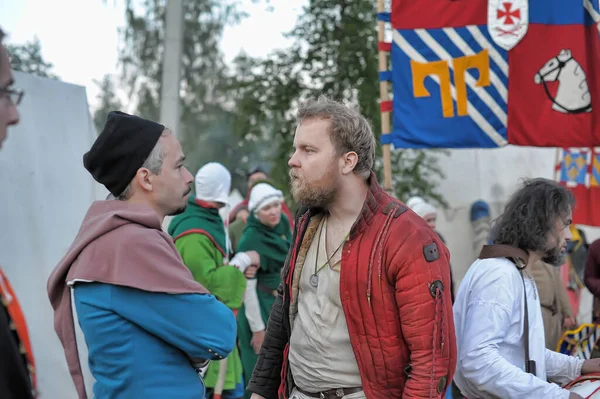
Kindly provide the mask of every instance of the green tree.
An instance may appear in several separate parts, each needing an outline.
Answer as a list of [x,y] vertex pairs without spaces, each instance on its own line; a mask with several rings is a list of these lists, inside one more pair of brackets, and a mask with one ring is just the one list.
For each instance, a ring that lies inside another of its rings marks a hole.
[[[294,122],[294,111],[300,102],[310,96],[325,94],[332,98],[356,105],[371,122],[376,132],[380,132],[380,123],[376,18],[376,2],[372,0],[310,0],[296,24],[287,36],[294,40],[290,48],[275,51],[264,59],[254,59],[242,54],[235,61],[236,73],[232,83],[232,90],[235,97],[237,118],[234,126],[241,137],[268,137],[274,150],[271,157],[274,167],[273,177],[280,185],[287,186],[289,179],[287,171],[287,162],[292,150]],[[442,205],[447,205],[436,188],[438,179],[445,177],[437,164],[438,151],[399,150],[392,152],[392,166],[395,195],[402,200],[413,194],[418,194]],[[376,167],[378,177],[382,180],[381,146],[378,146],[378,161]]]
[[97,98],[99,101],[98,107],[94,113],[93,118],[94,124],[96,128],[96,132],[99,134],[102,130],[105,124],[109,112],[114,111],[122,110],[123,106],[116,93],[116,84],[112,76],[107,74],[103,77],[101,81],[97,81],[93,82],[99,87],[100,92]]
[[[220,39],[225,26],[239,21],[244,15],[239,10],[238,0],[185,0],[184,5],[184,37],[182,50],[181,109],[180,131],[176,132],[187,155],[188,168],[194,173],[200,166],[210,161],[222,162],[233,174],[233,186],[245,192],[245,168],[255,160],[256,141],[239,137],[234,133],[231,97],[228,91],[227,67],[219,47]],[[137,115],[154,120],[160,120],[160,100],[162,80],[162,63],[164,52],[166,0],[145,0],[135,6],[130,1],[126,1],[126,25],[121,33],[120,54],[120,84],[136,106],[134,111]]]
[[38,38],[34,37],[33,41],[27,42],[22,45],[7,44],[7,49],[10,56],[11,67],[15,70],[40,76],[56,79],[59,78],[52,72],[53,64],[45,61],[41,53],[41,44]]

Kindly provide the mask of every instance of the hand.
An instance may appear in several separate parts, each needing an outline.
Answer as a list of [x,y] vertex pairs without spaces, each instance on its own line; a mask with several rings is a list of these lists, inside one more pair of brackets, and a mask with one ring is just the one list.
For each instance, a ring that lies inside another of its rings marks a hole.
[[570,393],[569,399],[585,399],[579,395],[575,393]]
[[576,327],[578,325],[573,317],[565,317],[563,321],[563,328],[566,329],[572,329]]
[[256,277],[256,275],[258,268],[257,266],[248,266],[250,267],[246,268],[243,274],[248,279],[252,279]]
[[250,343],[254,350],[257,355],[260,353],[260,350],[264,340],[265,334],[265,330],[260,331],[254,332]]
[[599,373],[600,371],[600,358],[596,358],[596,359],[585,360],[581,369],[581,374]]
[[249,250],[251,251],[246,251],[245,254],[250,257],[251,261],[251,265],[253,265],[259,267],[260,265],[260,256],[257,251],[253,250]]

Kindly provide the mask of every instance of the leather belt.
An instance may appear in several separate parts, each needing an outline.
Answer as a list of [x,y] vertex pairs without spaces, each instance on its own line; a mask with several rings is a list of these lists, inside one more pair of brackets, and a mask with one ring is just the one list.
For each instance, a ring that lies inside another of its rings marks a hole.
[[348,395],[362,391],[362,387],[342,388],[337,388],[319,392],[314,393],[305,391],[298,387],[295,388],[300,392],[305,395],[313,398],[330,399],[338,399]]

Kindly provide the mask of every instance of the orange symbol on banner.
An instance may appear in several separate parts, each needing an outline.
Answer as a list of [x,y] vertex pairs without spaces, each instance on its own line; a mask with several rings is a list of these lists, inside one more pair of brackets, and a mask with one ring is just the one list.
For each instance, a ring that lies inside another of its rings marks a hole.
[[[428,97],[431,95],[424,85],[425,78],[434,75],[438,77],[440,86],[440,92],[442,111],[444,118],[451,118],[455,116],[452,95],[452,87],[450,79],[450,66],[448,60],[442,60],[423,63],[411,60],[411,66],[413,85],[413,94],[415,98]],[[485,49],[477,54],[459,57],[452,60],[452,65],[454,72],[454,81],[458,116],[468,116],[468,110],[467,87],[465,75],[469,69],[475,69],[480,73],[475,86],[482,87],[490,86],[490,67],[488,51],[489,50]]]

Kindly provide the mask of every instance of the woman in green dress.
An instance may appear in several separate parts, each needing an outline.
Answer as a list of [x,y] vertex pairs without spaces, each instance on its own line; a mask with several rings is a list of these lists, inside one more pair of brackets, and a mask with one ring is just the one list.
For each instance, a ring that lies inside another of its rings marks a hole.
[[[243,306],[238,314],[238,336],[245,386],[247,386],[252,374],[262,344],[269,315],[277,294],[277,289],[281,280],[281,273],[291,242],[292,234],[289,221],[281,210],[283,195],[281,191],[277,190],[267,183],[260,183],[253,187],[250,194],[249,205],[250,214],[245,229],[238,245],[237,251],[257,251],[260,256],[260,267],[256,274],[256,278],[248,280]],[[250,393],[246,392],[245,398],[250,398]]]

